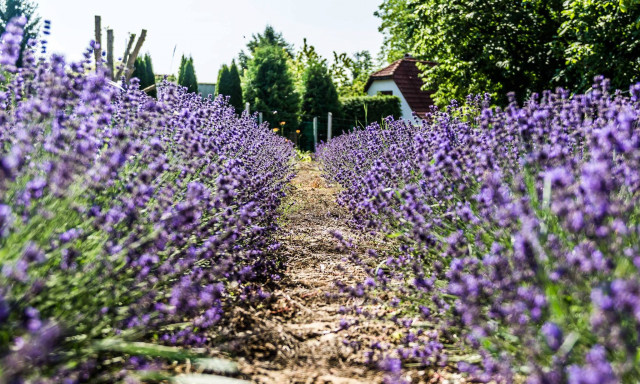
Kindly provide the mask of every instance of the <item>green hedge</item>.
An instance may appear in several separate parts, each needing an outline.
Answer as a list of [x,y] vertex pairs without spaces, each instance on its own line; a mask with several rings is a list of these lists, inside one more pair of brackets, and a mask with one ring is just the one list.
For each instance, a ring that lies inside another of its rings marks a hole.
[[387,95],[379,95],[375,96],[364,96],[352,97],[341,99],[342,105],[342,119],[351,120],[357,126],[366,126],[374,122],[381,122],[385,117],[392,116],[397,119],[401,117],[401,104],[400,100],[397,96]]

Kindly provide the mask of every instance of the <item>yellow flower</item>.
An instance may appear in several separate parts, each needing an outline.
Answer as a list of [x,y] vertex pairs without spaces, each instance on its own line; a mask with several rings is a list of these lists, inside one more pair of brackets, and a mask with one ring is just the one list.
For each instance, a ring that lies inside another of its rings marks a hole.
[[274,133],[275,132],[278,132],[279,130],[279,128],[273,128]]
[[301,131],[300,130],[296,130],[296,133],[299,134],[300,134]]
[[283,126],[287,123],[284,121],[283,121],[279,123],[281,124],[279,125]]

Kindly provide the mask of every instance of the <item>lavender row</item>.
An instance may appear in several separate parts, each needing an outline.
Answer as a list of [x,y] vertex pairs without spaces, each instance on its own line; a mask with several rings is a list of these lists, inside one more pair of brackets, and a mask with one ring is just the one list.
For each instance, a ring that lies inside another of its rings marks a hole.
[[104,72],[92,70],[89,50],[81,63],[67,63],[60,55],[38,60],[32,52],[25,52],[23,69],[14,67],[25,20],[15,19],[2,37],[0,107],[0,312],[0,376],[13,383],[22,380],[85,381],[105,370],[101,339],[135,340],[154,337],[159,342],[173,345],[202,346],[208,342],[207,331],[223,317],[226,309],[239,301],[264,298],[261,282],[278,278],[279,261],[269,255],[278,245],[270,238],[287,183],[292,176],[293,146],[245,114],[239,117],[223,98],[204,99],[166,81],[159,86],[157,101],[140,91],[135,80],[125,90],[109,81]]
[[[393,306],[401,302],[426,319],[441,324],[438,336],[448,342],[460,334],[466,351],[480,351],[481,363],[460,362],[458,368],[481,381],[545,383],[631,383],[640,380],[640,127],[640,84],[632,86],[629,93],[609,92],[607,79],[599,77],[588,94],[571,96],[565,89],[532,96],[522,107],[513,102],[504,109],[489,107],[490,100],[481,97],[469,98],[463,107],[454,102],[444,111],[435,110],[417,127],[406,121],[390,121],[383,127],[375,125],[335,139],[320,148],[318,155],[327,178],[343,187],[338,200],[350,209],[359,225],[404,241],[400,251],[382,260],[386,267],[370,269],[376,283],[370,279],[361,288],[375,289],[396,287],[394,279],[402,282]],[[406,348],[384,351],[383,365],[400,371],[400,363],[429,366],[446,363],[441,344],[434,349],[434,333],[416,333],[408,323]]]

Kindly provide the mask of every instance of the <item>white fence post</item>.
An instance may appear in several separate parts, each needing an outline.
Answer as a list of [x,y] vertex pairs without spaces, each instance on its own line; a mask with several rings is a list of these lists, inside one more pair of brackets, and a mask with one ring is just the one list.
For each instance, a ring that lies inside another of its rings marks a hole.
[[328,112],[328,116],[327,131],[327,141],[328,143],[331,139],[332,135],[332,112]]
[[245,104],[245,111],[248,113],[246,114],[250,114],[250,104],[251,103],[247,102]]
[[315,117],[313,119],[313,144],[314,152],[316,151],[317,143],[317,138],[318,132],[317,134],[318,119],[319,118]]
[[261,112],[259,112],[259,124],[261,125],[263,122],[263,113]]

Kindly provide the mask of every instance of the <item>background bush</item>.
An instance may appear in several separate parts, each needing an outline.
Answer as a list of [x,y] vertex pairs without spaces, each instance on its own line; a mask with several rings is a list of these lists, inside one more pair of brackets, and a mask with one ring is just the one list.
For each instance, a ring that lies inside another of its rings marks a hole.
[[401,117],[401,105],[400,100],[397,96],[389,95],[379,95],[375,96],[362,96],[346,98],[341,99],[342,106],[341,117],[352,122],[354,127],[361,127],[369,124],[373,122],[382,122],[384,118],[391,116],[397,119]]

